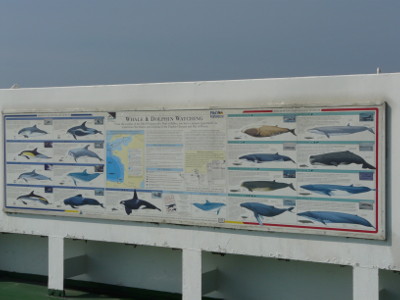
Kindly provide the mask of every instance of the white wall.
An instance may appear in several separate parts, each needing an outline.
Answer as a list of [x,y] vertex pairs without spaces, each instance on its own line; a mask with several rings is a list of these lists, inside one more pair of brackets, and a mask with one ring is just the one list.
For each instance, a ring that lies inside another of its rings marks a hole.
[[[223,266],[227,270],[234,269],[234,265],[238,265],[239,274],[226,276],[226,282],[235,283],[240,277],[240,270],[249,275],[251,270],[245,268],[247,262],[259,268],[260,292],[267,287],[261,282],[268,280],[277,283],[276,277],[272,278],[262,266],[276,270],[286,269],[292,284],[302,279],[293,276],[292,271],[310,269],[308,276],[317,280],[332,272],[338,283],[329,283],[328,290],[335,289],[334,285],[341,282],[341,274],[348,278],[348,272],[334,266],[328,266],[324,263],[391,270],[400,270],[400,221],[396,214],[400,209],[400,205],[396,198],[396,181],[400,176],[400,156],[395,155],[400,142],[396,135],[396,128],[400,128],[400,74],[382,74],[330,77],[250,80],[246,81],[181,83],[111,86],[38,89],[0,90],[0,104],[2,110],[40,110],[86,109],[90,110],[99,109],[114,110],[147,108],[154,109],[166,108],[246,107],[300,105],[318,103],[327,105],[376,103],[383,100],[388,103],[387,128],[387,241],[378,241],[309,235],[242,231],[234,230],[112,221],[108,221],[21,215],[0,213],[0,231],[7,232],[98,241],[161,247],[162,250],[138,252],[146,259],[153,255],[152,251],[161,251],[160,257],[168,256],[165,248],[199,249],[205,252],[215,252],[233,254],[223,263],[218,259],[214,265]],[[176,279],[177,285],[168,281],[165,274],[161,289],[171,285],[171,290],[179,292],[180,277]],[[285,262],[238,256],[238,254],[260,257],[289,259],[304,262]],[[88,279],[113,282],[113,272]],[[85,250],[95,260],[101,261],[103,256],[89,248]],[[255,284],[246,279],[246,288],[256,293]],[[173,258],[175,271],[180,268],[178,256],[174,253]],[[162,268],[169,268],[167,259],[158,262]],[[124,283],[148,287],[148,283],[120,282]],[[346,280],[343,293],[348,295],[348,281]],[[203,253],[203,263],[207,263],[208,253]],[[106,262],[105,271],[113,267]],[[266,299],[261,294],[253,299]],[[123,260],[117,260],[116,266],[123,264]],[[96,244],[106,248],[115,246]],[[305,262],[323,263],[313,264]]]

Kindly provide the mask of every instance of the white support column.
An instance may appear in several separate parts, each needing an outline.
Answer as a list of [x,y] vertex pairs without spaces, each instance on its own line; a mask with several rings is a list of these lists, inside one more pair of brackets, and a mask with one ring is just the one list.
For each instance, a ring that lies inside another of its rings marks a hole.
[[202,269],[201,250],[193,249],[183,249],[182,254],[182,300],[201,300],[202,296],[202,285],[201,281],[202,277]]
[[48,240],[48,284],[49,294],[54,295],[62,295],[64,291],[64,239],[61,237],[49,237]]
[[353,300],[379,300],[379,269],[374,268],[353,267]]

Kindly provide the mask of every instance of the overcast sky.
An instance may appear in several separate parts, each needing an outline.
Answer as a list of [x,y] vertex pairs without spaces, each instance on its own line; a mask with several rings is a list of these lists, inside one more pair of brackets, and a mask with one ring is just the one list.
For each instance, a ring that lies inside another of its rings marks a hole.
[[53,0],[0,0],[0,88],[8,88],[16,82],[22,87],[38,87],[183,81],[244,79],[261,78],[348,74],[375,73],[378,66],[385,72],[400,72],[400,1],[344,0],[326,1],[322,0],[264,1],[240,0],[108,0],[57,1]]

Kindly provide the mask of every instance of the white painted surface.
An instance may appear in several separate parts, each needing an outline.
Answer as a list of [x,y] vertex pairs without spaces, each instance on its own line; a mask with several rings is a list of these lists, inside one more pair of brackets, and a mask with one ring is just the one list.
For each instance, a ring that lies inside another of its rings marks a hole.
[[49,268],[48,275],[48,288],[53,290],[64,291],[64,241],[62,237],[49,237],[48,257],[49,261],[48,264]]
[[[18,233],[98,241],[122,243],[183,249],[193,249],[190,251],[216,252],[272,258],[278,258],[362,267],[375,269],[400,270],[400,220],[396,212],[400,211],[400,202],[392,199],[392,195],[397,195],[396,183],[400,177],[400,156],[392,155],[400,146],[396,131],[400,128],[400,74],[381,74],[377,75],[365,75],[307,78],[275,79],[221,82],[209,82],[107,86],[37,89],[24,89],[0,90],[0,105],[2,110],[42,110],[85,109],[92,110],[97,108],[110,110],[154,108],[159,109],[160,105],[170,108],[201,108],[213,106],[226,107],[257,107],[314,104],[375,104],[383,100],[387,102],[387,171],[386,175],[387,187],[386,194],[387,206],[387,240],[379,241],[293,234],[238,231],[223,229],[202,228],[172,225],[165,225],[112,221],[103,222],[93,219],[77,220],[70,218],[62,218],[0,213],[0,229],[4,232]],[[106,273],[97,275],[98,282],[112,282],[112,276],[103,270],[97,270]],[[98,263],[102,262],[100,257],[93,253]],[[241,276],[232,276],[230,282],[234,281]],[[238,258],[239,263],[244,263],[245,258]],[[110,270],[114,266],[110,263]]]
[[379,269],[374,268],[353,267],[353,300],[379,300]]
[[201,251],[196,249],[184,249],[182,255],[182,260],[183,264],[182,267],[182,300],[201,300],[202,296],[202,274]]

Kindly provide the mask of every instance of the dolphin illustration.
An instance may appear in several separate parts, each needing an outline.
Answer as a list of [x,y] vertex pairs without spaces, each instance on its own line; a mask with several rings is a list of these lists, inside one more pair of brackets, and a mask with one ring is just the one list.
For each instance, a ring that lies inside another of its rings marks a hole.
[[375,228],[369,221],[357,215],[348,213],[328,211],[306,211],[296,214],[299,216],[307,218],[311,220],[320,222],[325,225],[328,223],[339,223],[356,224],[365,226]]
[[277,182],[275,180],[271,181],[245,181],[240,185],[244,187],[248,190],[252,192],[253,191],[272,191],[288,187],[295,191],[295,189],[292,183],[288,184],[288,183]]
[[244,202],[246,203],[241,203],[240,206],[245,208],[253,212],[255,217],[260,225],[263,225],[262,219],[263,215],[265,217],[271,217],[279,215],[287,211],[292,211],[294,207],[284,208],[278,208],[274,206],[256,202]]
[[93,180],[99,176],[101,174],[99,173],[88,173],[86,168],[83,172],[78,172],[68,173],[67,176],[71,177],[75,185],[77,185],[77,181],[89,182]]
[[39,180],[37,181],[46,180],[50,180],[51,182],[51,178],[48,177],[44,175],[37,173],[35,169],[33,171],[29,172],[21,173],[18,178],[18,179],[22,179],[26,182],[33,180]]
[[102,134],[102,132],[97,130],[93,128],[86,127],[86,122],[88,121],[86,121],[81,124],[81,125],[73,127],[67,130],[67,133],[71,134],[74,138],[76,140],[77,140],[77,136],[84,136],[98,134],[96,133]]
[[194,206],[204,211],[209,211],[216,210],[216,214],[218,215],[222,207],[226,206],[226,204],[217,202],[209,202],[207,199],[205,203],[193,203]]
[[328,126],[318,127],[312,128],[308,130],[309,132],[318,134],[322,134],[329,138],[330,136],[334,136],[347,135],[365,131],[368,131],[374,134],[375,134],[373,128],[371,128],[364,126],[352,126],[348,123],[347,126]]
[[318,164],[335,166],[353,164],[351,163],[357,164],[361,164],[362,168],[375,169],[375,167],[368,163],[361,157],[349,151],[341,151],[337,152],[326,153],[317,155],[311,155],[309,159],[312,165],[318,165]]
[[91,205],[98,205],[104,208],[103,204],[101,203],[97,200],[96,199],[83,197],[82,194],[78,194],[78,195],[71,197],[68,198],[64,200],[64,204],[66,205],[70,205],[72,208],[76,208],[76,206]]
[[25,205],[27,204],[26,201],[36,201],[46,205],[50,204],[49,203],[47,199],[39,195],[34,194],[34,191],[31,192],[31,193],[24,195],[19,196],[17,199],[17,200],[21,200]]
[[18,134],[23,136],[26,138],[39,136],[43,135],[48,134],[47,132],[38,128],[37,125],[35,125],[31,127],[22,128],[22,129],[18,131]]
[[322,184],[312,184],[308,185],[304,185],[300,186],[300,187],[309,191],[328,196],[345,194],[358,194],[367,192],[371,191],[375,191],[376,190],[365,186],[361,186],[347,185],[349,186],[344,185]]
[[130,215],[132,212],[132,210],[137,210],[141,208],[146,209],[155,209],[161,211],[161,210],[154,205],[150,203],[149,202],[138,198],[137,193],[135,188],[133,198],[131,199],[120,201],[120,204],[124,205],[127,215]]
[[276,161],[291,161],[295,163],[295,161],[289,157],[287,156],[281,155],[278,153],[272,154],[274,153],[257,153],[253,154],[249,154],[245,155],[239,157],[239,159],[243,159],[254,162],[258,163]]
[[31,150],[24,150],[18,154],[18,156],[22,156],[28,159],[35,158],[45,159],[49,159],[52,157],[50,157],[38,152],[36,147],[35,149]]
[[96,158],[100,161],[103,161],[103,159],[99,157],[96,153],[88,149],[90,145],[86,145],[85,147],[72,149],[68,151],[68,155],[72,156],[77,163],[77,159],[81,157],[91,157]]

